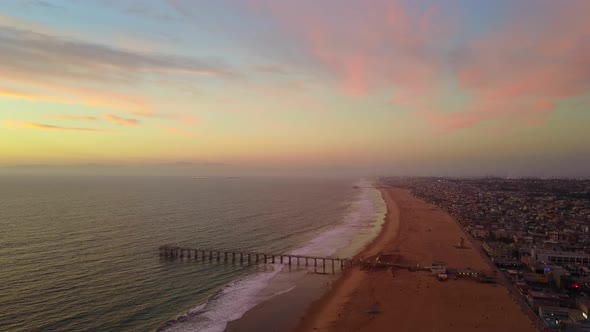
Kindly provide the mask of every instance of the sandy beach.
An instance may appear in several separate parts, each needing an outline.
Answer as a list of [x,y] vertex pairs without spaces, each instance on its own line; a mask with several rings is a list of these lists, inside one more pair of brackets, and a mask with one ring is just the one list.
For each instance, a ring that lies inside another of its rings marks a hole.
[[[325,295],[311,305],[297,326],[296,331],[517,331],[536,331],[531,322],[516,303],[512,301],[507,290],[500,285],[479,283],[475,281],[462,279],[440,282],[429,272],[412,272],[401,269],[392,270],[386,269],[366,271],[356,267],[350,269],[332,285]],[[381,191],[389,209],[382,231],[376,239],[356,256],[364,259],[380,252],[395,252],[399,254],[399,262],[415,262],[426,266],[435,261],[445,261],[449,267],[487,270],[492,269],[488,262],[474,249],[459,249],[455,247],[461,237],[467,238],[461,229],[447,213],[412,196],[408,191],[394,188],[385,188]],[[373,314],[366,312],[372,307],[377,307],[381,313]]]

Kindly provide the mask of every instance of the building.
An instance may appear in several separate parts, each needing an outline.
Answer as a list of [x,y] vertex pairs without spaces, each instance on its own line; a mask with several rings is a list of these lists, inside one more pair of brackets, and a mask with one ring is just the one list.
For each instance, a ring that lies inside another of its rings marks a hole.
[[524,295],[528,294],[529,286],[525,281],[518,281],[515,283],[516,287],[521,294]]
[[590,299],[586,297],[580,297],[576,299],[576,304],[579,310],[583,311],[582,312],[586,319],[590,314]]
[[552,232],[547,232],[547,237],[549,241],[558,242],[559,240],[559,232],[555,231],[550,231]]
[[482,243],[482,248],[491,259],[495,261],[501,259],[503,260],[512,258],[513,248],[510,244],[499,242],[494,242],[486,241]]
[[527,296],[527,300],[530,306],[536,311],[538,311],[540,307],[559,307],[562,301],[561,295],[556,294],[548,293],[537,291],[529,290]]
[[570,273],[563,269],[554,268],[553,267],[549,273],[553,282],[553,283],[557,289],[566,290],[567,290],[572,286],[573,282],[572,275],[571,277]]
[[586,320],[581,320],[583,321],[579,321],[572,323],[566,323],[562,325],[561,331],[566,332],[590,332],[590,321]]
[[576,264],[588,266],[590,265],[590,255],[582,253],[571,252],[565,251],[561,251],[538,249],[533,249],[531,252],[533,260],[539,263],[550,264]]
[[530,284],[548,284],[550,280],[549,279],[549,275],[544,273],[523,273],[522,276],[524,281]]
[[543,306],[539,306],[538,310],[538,314],[548,327],[555,328],[559,327],[569,323],[575,323],[586,320],[585,319],[581,310],[558,307]]
[[471,233],[474,238],[485,239],[489,237],[489,230],[485,229],[482,227],[477,227],[473,229],[472,228]]
[[496,229],[498,230],[493,230],[491,233],[495,239],[507,239],[511,237],[507,230],[505,229]]
[[436,261],[432,263],[430,267],[431,272],[436,275],[441,274],[445,274],[447,273],[446,262]]
[[522,267],[524,264],[520,261],[513,259],[495,259],[494,261],[496,266],[500,267],[501,268],[512,268],[510,269],[518,268]]

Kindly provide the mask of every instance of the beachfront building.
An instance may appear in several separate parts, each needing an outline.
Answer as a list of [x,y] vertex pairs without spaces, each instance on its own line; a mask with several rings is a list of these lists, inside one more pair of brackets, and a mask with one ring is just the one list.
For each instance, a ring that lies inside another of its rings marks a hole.
[[512,245],[501,242],[493,242],[487,241],[482,243],[482,248],[486,254],[490,257],[490,259],[494,261],[508,259],[512,258],[513,249]]
[[552,307],[559,307],[563,300],[559,294],[549,293],[538,291],[529,290],[526,298],[530,306],[537,312],[541,306]]
[[533,249],[531,253],[533,260],[539,263],[550,264],[576,264],[580,265],[589,266],[590,264],[590,255],[583,253],[572,252],[551,250],[541,249]]

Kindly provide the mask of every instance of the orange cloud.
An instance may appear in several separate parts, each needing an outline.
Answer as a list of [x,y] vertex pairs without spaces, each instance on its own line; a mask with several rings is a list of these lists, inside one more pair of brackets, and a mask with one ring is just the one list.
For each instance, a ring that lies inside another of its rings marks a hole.
[[0,52],[0,77],[18,86],[26,87],[31,92],[0,88],[0,98],[10,98],[38,102],[60,103],[70,105],[80,105],[124,111],[140,116],[180,119],[181,116],[165,114],[156,111],[154,100],[146,96],[133,95],[126,91],[133,85],[133,92],[138,83],[150,80],[155,77],[165,77],[172,84],[187,75],[212,76],[225,78],[238,76],[231,65],[220,58],[201,58],[181,56],[173,54],[151,53],[144,50],[135,50],[103,44],[77,34],[71,34],[42,25],[14,18],[0,13],[0,42],[3,46]]
[[[56,103],[68,105],[80,105],[99,108],[110,108],[129,112],[135,114],[145,116],[158,116],[143,98],[119,93],[111,90],[99,90],[90,88],[86,88],[80,85],[76,86],[71,86],[55,82],[45,81],[41,78],[37,79],[32,79],[27,77],[11,76],[11,79],[16,82],[28,85],[40,92],[33,93],[31,92],[4,88],[0,88],[0,97],[25,100],[35,102],[43,102]],[[0,67],[0,74],[6,74],[1,69]]]
[[65,131],[86,132],[90,132],[97,133],[101,132],[103,133],[108,132],[112,132],[114,131],[95,128],[73,127],[69,127],[40,123],[31,122],[11,121],[6,121],[7,126],[13,128],[21,128],[36,129],[56,131]]
[[105,118],[110,121],[117,124],[127,126],[136,126],[140,124],[140,121],[136,119],[126,118],[121,117],[111,114],[107,114],[106,113]]
[[77,120],[84,121],[96,121],[97,119],[96,117],[90,116],[82,116],[64,115],[55,115],[57,116],[52,116],[52,118],[60,120],[70,120],[79,121]]
[[[100,90],[88,88],[81,86],[71,86],[39,80],[29,81],[24,78],[17,77],[15,81],[24,84],[28,83],[31,87],[43,92],[35,93],[14,89],[0,87],[0,98],[4,98],[19,99],[34,102],[45,102],[62,104],[67,105],[79,105],[96,108],[107,108],[124,111],[138,116],[154,118],[159,118],[175,120],[185,122],[195,122],[194,116],[185,114],[165,114],[154,111],[154,106],[150,105],[143,97],[119,93],[111,90]],[[95,117],[56,116],[55,119],[68,120],[90,120]]]
[[23,99],[35,99],[36,97],[35,95],[25,92],[17,90],[9,89],[0,87],[0,97],[6,98]]

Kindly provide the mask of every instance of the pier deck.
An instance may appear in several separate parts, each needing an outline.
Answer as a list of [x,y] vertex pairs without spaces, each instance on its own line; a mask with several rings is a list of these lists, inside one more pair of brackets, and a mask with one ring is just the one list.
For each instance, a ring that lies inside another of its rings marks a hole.
[[229,263],[254,264],[268,263],[273,264],[278,263],[283,264],[318,268],[319,267],[326,271],[327,267],[334,273],[337,267],[341,271],[345,269],[356,265],[376,267],[387,267],[412,268],[407,265],[384,262],[377,261],[373,259],[362,259],[342,258],[314,256],[274,253],[265,253],[245,251],[234,251],[207,249],[178,246],[164,245],[159,248],[160,256],[164,257],[175,258],[200,259],[203,261],[212,261]]

